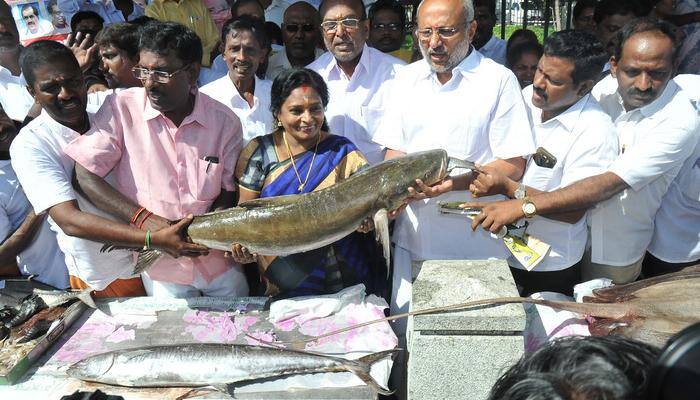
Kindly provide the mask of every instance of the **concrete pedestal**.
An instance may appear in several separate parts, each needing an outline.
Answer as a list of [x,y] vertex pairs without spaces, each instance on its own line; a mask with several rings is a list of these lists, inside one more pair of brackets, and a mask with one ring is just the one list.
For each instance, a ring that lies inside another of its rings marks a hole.
[[[524,345],[522,332],[525,327],[525,312],[520,304],[477,308],[472,310],[411,317],[408,323],[408,398],[412,400],[445,399],[463,399],[476,400],[485,399],[497,378],[523,354]],[[417,310],[476,300],[500,297],[518,297],[517,291],[505,261],[448,261],[430,260],[422,263],[419,273],[414,283],[411,310]]]

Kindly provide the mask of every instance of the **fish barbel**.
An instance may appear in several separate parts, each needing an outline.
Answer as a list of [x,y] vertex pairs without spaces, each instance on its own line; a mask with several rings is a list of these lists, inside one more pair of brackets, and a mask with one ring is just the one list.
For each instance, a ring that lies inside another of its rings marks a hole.
[[130,387],[199,387],[210,386],[221,388],[236,382],[296,374],[324,372],[352,372],[379,393],[388,394],[393,393],[382,387],[369,375],[371,364],[394,354],[398,349],[374,353],[356,360],[350,360],[313,353],[262,346],[222,344],[199,344],[158,346],[114,351],[89,357],[70,366],[67,372],[68,376],[87,381]]
[[[389,263],[389,245],[388,212],[397,209],[409,195],[408,187],[415,187],[415,179],[420,179],[429,186],[443,179],[454,169],[476,170],[474,163],[449,157],[446,151],[437,149],[394,158],[355,173],[347,179],[327,188],[309,193],[257,199],[243,203],[239,206],[194,217],[186,232],[193,242],[214,249],[229,251],[233,243],[240,243],[252,253],[264,255],[289,255],[320,248],[335,242],[356,230],[367,217],[373,218],[376,238],[382,245],[388,269]],[[134,273],[140,273],[164,253],[155,250],[141,254]]]

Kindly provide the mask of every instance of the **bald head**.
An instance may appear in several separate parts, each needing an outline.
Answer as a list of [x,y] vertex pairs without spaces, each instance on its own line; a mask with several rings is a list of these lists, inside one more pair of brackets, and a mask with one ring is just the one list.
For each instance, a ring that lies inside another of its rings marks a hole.
[[283,22],[286,23],[291,19],[302,19],[311,21],[318,21],[319,17],[318,11],[315,8],[305,1],[298,1],[287,8],[284,13],[283,18]]
[[308,3],[304,1],[299,1],[288,7],[284,13],[282,27],[282,37],[288,59],[291,65],[297,67],[302,67],[308,64],[314,60],[316,46],[319,41],[319,15],[316,9]]
[[467,23],[472,21],[474,18],[474,8],[472,0],[424,0],[419,5],[417,11],[418,15],[420,15],[421,9],[426,6],[437,7],[450,11],[455,10],[460,10],[460,18]]

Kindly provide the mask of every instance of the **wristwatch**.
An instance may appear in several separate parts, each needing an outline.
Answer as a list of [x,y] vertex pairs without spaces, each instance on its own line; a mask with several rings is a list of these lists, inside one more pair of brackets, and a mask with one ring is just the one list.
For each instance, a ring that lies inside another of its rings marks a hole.
[[522,183],[520,183],[518,187],[514,192],[514,198],[517,199],[525,199],[526,197],[526,192],[525,185]]
[[536,215],[537,212],[535,204],[532,202],[530,198],[526,197],[523,199],[522,210],[526,218],[531,218]]

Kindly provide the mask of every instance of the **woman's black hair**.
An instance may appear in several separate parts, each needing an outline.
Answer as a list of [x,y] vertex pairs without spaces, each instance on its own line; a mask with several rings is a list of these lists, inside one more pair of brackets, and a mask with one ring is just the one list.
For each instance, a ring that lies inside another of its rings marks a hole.
[[[309,86],[315,90],[320,97],[324,109],[327,107],[329,100],[328,88],[322,77],[314,71],[304,68],[294,68],[285,71],[280,74],[274,79],[271,90],[271,99],[270,110],[275,118],[281,112],[282,106],[293,90],[305,85]],[[321,129],[326,131],[330,130],[325,119]]]

